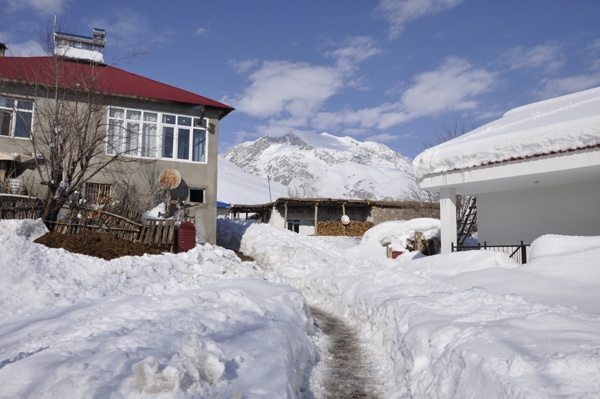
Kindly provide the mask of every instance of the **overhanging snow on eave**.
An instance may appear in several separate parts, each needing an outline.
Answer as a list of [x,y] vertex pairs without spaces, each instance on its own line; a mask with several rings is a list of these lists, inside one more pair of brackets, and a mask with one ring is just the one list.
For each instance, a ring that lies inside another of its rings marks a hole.
[[600,147],[596,146],[590,149],[574,151],[521,159],[428,175],[420,179],[420,185],[422,189],[436,192],[445,187],[456,189],[457,194],[473,195],[490,192],[504,191],[562,184],[571,182],[600,180]]

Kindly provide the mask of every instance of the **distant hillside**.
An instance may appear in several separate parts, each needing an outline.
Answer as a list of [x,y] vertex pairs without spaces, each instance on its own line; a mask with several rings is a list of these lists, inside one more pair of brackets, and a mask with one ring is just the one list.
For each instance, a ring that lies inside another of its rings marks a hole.
[[[227,151],[222,157],[249,173],[266,179],[268,174],[272,181],[287,187],[285,196],[396,200],[400,198],[406,186],[412,179],[412,171],[411,160],[382,144],[371,142],[360,142],[350,137],[338,137],[327,134],[290,134],[280,137],[271,137],[265,136],[255,141],[242,143]],[[219,195],[220,200],[228,202],[223,195]],[[223,187],[220,176],[219,193]]]
[[[219,201],[238,204],[260,204],[270,202],[268,182],[266,178],[250,174],[227,160],[223,156],[219,155],[218,160],[218,178],[217,197]],[[278,198],[287,196],[287,187],[277,182],[271,181],[271,197],[273,201]]]

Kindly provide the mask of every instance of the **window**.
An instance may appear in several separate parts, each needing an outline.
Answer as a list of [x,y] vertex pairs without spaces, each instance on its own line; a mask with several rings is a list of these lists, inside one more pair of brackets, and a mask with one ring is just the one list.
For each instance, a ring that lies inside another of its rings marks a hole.
[[124,153],[128,155],[151,158],[157,157],[157,125],[158,113],[111,107],[109,110],[109,123],[107,139],[107,154],[113,155],[119,153]]
[[112,155],[123,152],[132,156],[151,158],[156,157],[206,163],[207,129],[207,120],[190,116],[151,112],[140,110],[111,107],[109,111],[109,124],[107,138],[107,154]]
[[204,189],[194,188],[190,188],[190,200],[188,201],[195,203],[202,203],[206,202],[204,197],[205,191]]
[[85,188],[85,199],[89,202],[97,204],[104,204],[108,202],[112,195],[112,187],[110,184],[86,183]]
[[0,97],[0,135],[5,136],[21,138],[29,138],[32,126],[33,108],[33,101],[4,97]]
[[299,233],[300,227],[300,220],[298,219],[292,219],[287,222],[287,229],[294,232]]
[[162,158],[175,158],[181,160],[188,160],[196,162],[206,162],[206,120],[204,119],[167,114],[163,114],[162,118],[163,130],[163,137]]

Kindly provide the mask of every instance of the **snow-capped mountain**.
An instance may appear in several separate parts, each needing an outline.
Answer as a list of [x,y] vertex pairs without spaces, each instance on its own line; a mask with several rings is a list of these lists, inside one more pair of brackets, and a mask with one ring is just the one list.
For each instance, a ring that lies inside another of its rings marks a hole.
[[232,204],[261,204],[273,201],[278,198],[287,196],[287,187],[279,183],[272,181],[269,183],[267,179],[259,176],[250,174],[229,161],[219,154],[218,159],[218,188],[217,197],[219,201]]
[[287,196],[345,198],[387,200],[398,200],[402,195],[406,186],[412,179],[412,168],[410,159],[392,150],[385,145],[373,142],[361,142],[349,137],[337,137],[326,133],[316,134],[299,133],[295,135],[291,133],[280,137],[271,137],[265,136],[255,141],[242,143],[227,151],[222,157],[249,173],[266,179],[270,175],[271,181],[287,186]]

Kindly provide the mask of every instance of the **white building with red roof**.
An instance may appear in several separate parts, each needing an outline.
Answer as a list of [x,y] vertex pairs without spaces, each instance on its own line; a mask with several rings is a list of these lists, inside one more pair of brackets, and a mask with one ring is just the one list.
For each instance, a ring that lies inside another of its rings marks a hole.
[[[7,154],[25,154],[33,152],[32,137],[48,129],[48,117],[41,117],[44,108],[56,101],[56,89],[68,94],[59,101],[77,103],[76,97],[91,94],[97,98],[91,103],[86,100],[78,102],[101,107],[101,125],[105,130],[102,154],[93,155],[110,158],[125,154],[128,160],[139,160],[143,162],[127,162],[127,168],[117,168],[118,161],[110,169],[97,174],[86,182],[82,195],[111,195],[117,179],[132,176],[138,179],[157,179],[160,172],[166,169],[176,169],[182,177],[182,185],[176,190],[178,199],[185,202],[196,221],[198,241],[216,242],[217,195],[217,159],[219,128],[220,120],[234,110],[230,106],[200,95],[153,80],[103,63],[104,30],[94,29],[92,38],[55,32],[55,56],[39,57],[5,57],[0,52],[0,152]],[[44,196],[44,186],[37,174],[30,171],[18,177],[33,183],[33,195]],[[11,166],[10,161],[0,161],[0,179],[13,178],[23,171]]]
[[480,243],[486,242],[490,245],[512,245],[524,241],[527,245],[543,234],[580,235],[600,235],[600,87],[523,106],[509,111],[501,118],[454,139],[424,151],[415,158],[413,164],[422,189],[440,193],[440,209],[442,225],[442,253],[450,252],[452,243],[456,244],[456,195],[469,195],[477,197],[477,211],[478,237]]

